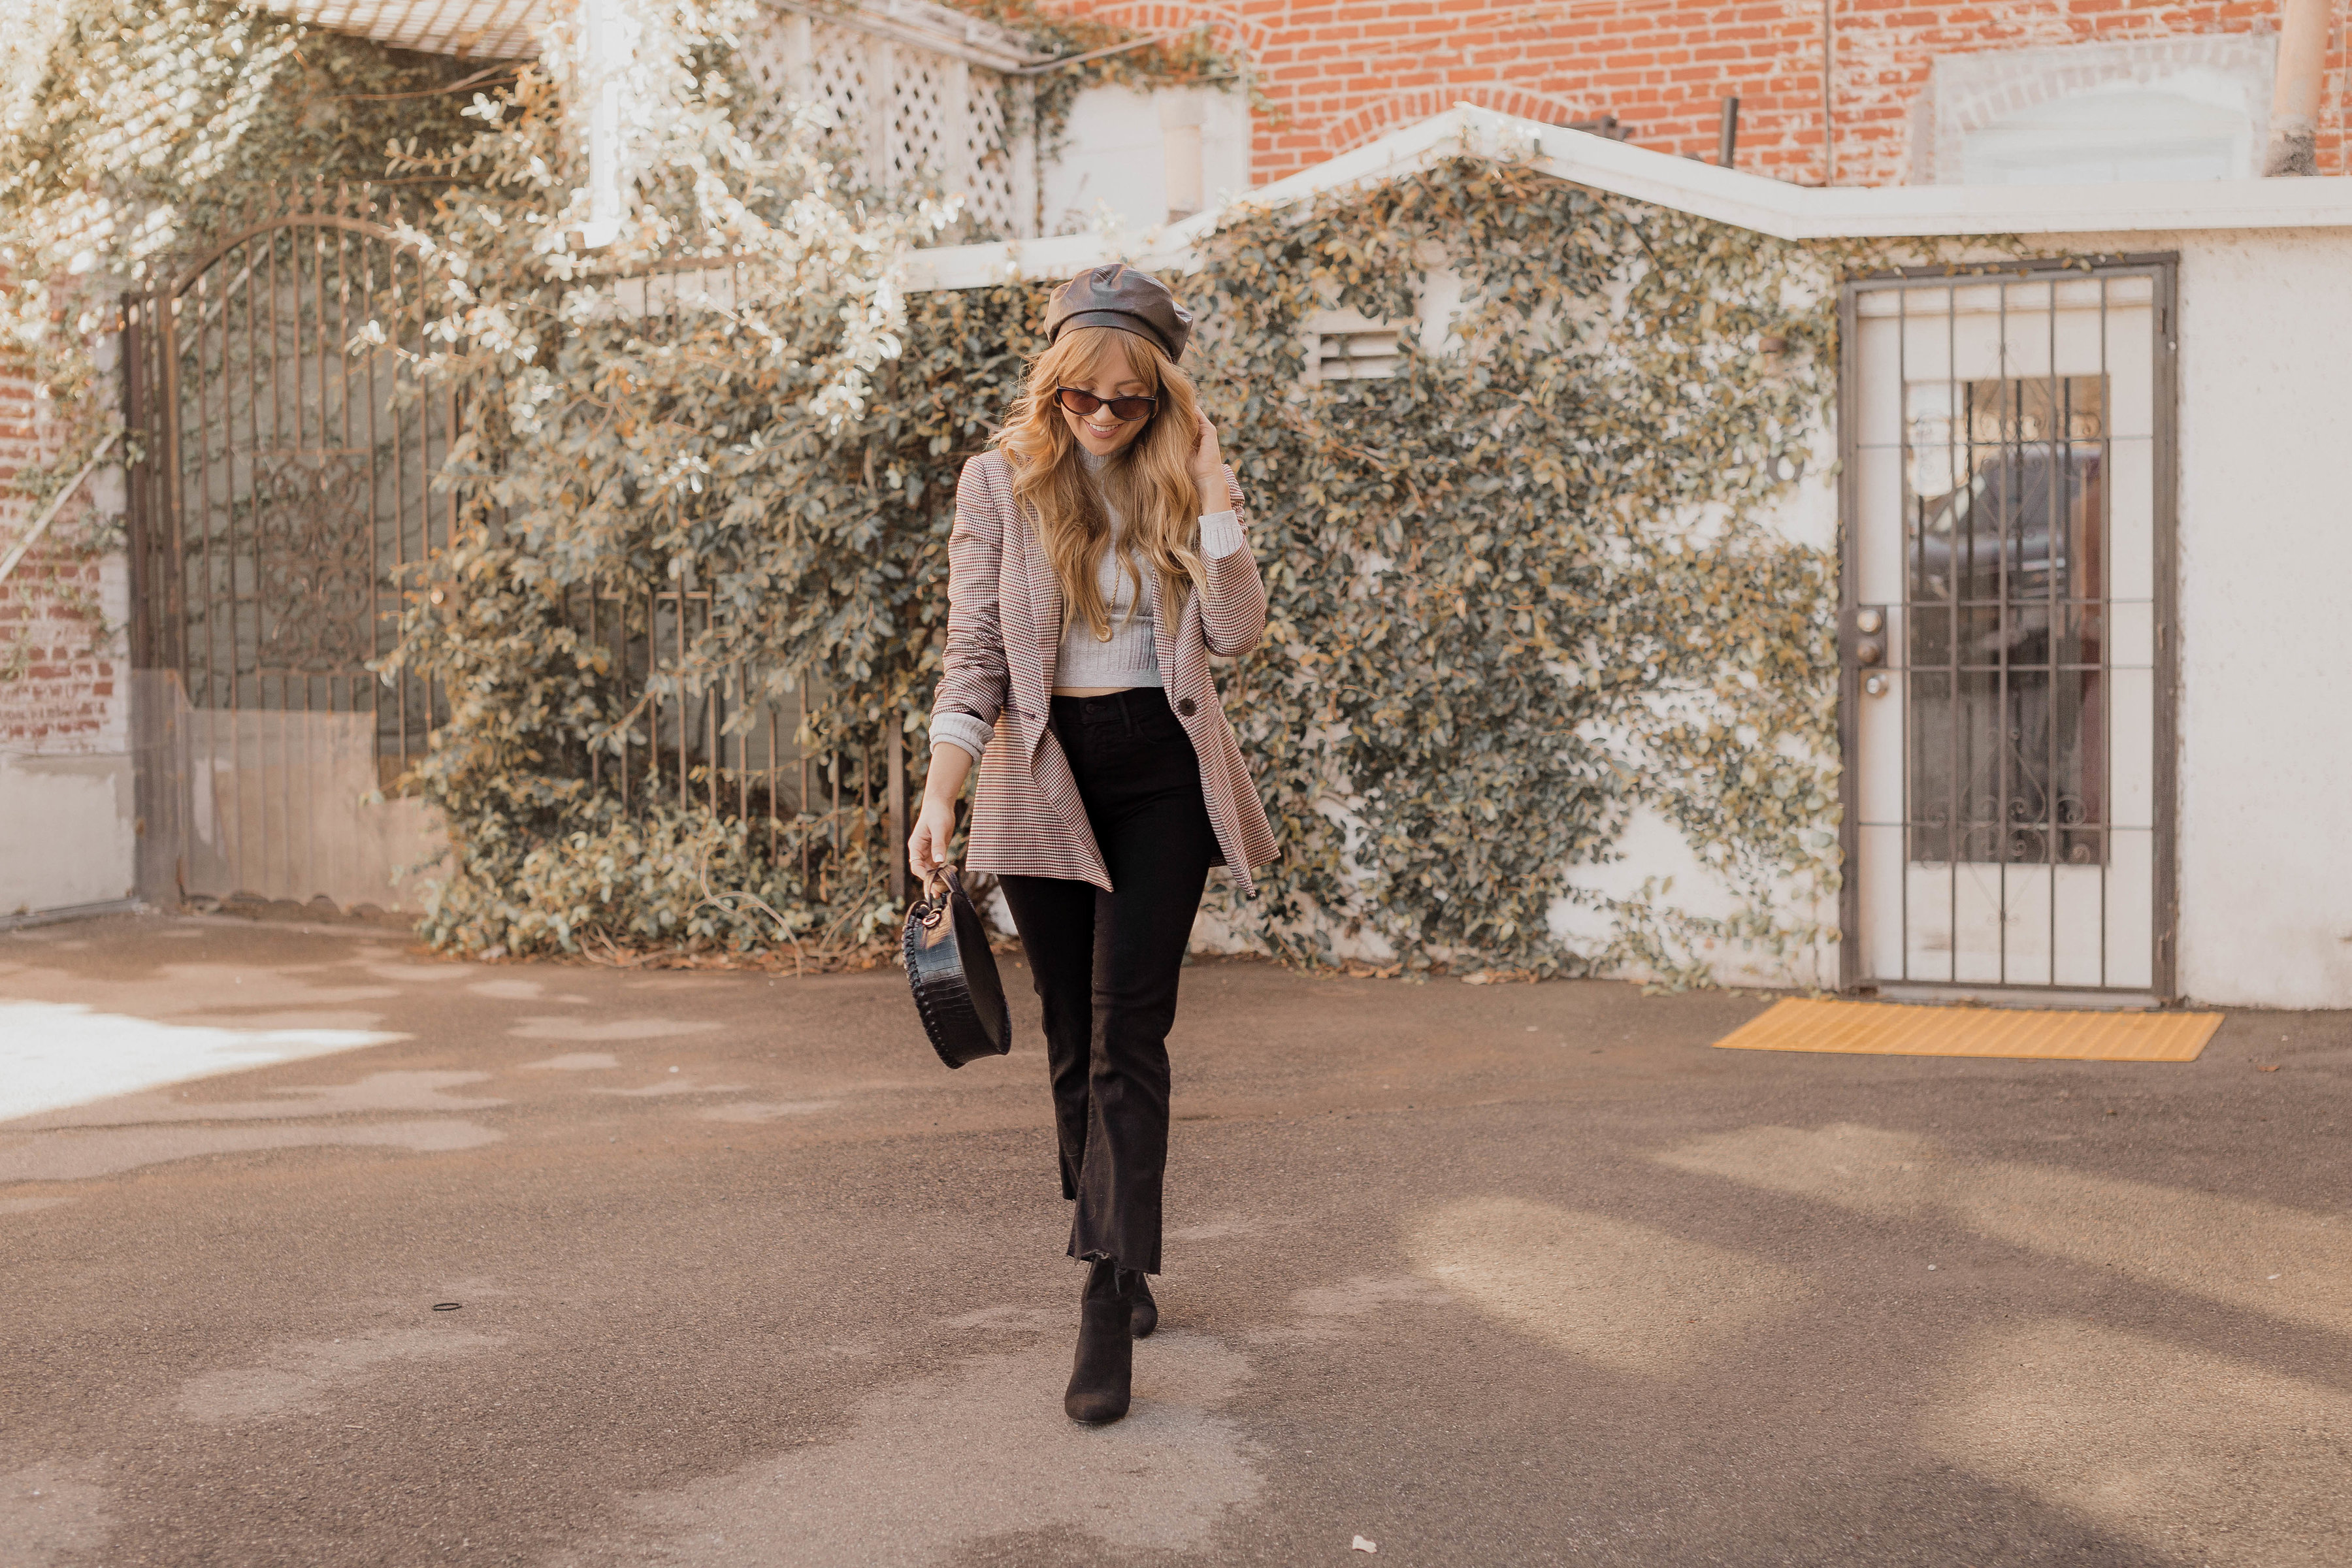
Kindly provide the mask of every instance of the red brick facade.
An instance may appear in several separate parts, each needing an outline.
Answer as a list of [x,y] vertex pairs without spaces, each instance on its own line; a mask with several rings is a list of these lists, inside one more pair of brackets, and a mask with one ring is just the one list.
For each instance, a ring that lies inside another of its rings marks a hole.
[[[115,649],[97,645],[101,618],[80,613],[79,605],[99,605],[110,589],[108,563],[79,558],[46,542],[28,553],[0,588],[0,751],[52,752],[122,750],[127,741],[121,662]],[[39,453],[40,437],[32,386],[23,377],[0,375],[0,484]],[[21,499],[0,498],[0,558],[37,515]],[[87,502],[77,498],[68,508],[86,510]]]
[[[1256,114],[1251,176],[1257,184],[1284,176],[1462,100],[1552,122],[1614,114],[1639,147],[1714,158],[1722,97],[1740,98],[1739,167],[1803,184],[1899,184],[1907,174],[1911,111],[1937,55],[2276,30],[2280,3],[2149,4],[2145,0],[1992,0],[1936,5],[1874,0],[1795,0],[1698,5],[1684,0],[1060,0],[1069,9],[1143,29],[1213,25],[1222,43],[1246,50],[1273,111]],[[2346,173],[2345,26],[2339,0],[2319,119],[2320,173]]]

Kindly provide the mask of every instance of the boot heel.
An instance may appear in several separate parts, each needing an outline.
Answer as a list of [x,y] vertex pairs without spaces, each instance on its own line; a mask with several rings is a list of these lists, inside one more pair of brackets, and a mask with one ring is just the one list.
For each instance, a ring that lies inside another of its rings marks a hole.
[[1065,1410],[1071,1419],[1083,1425],[1097,1426],[1117,1421],[1128,1413],[1131,1400],[1133,1298],[1120,1291],[1117,1266],[1107,1261],[1096,1264],[1090,1273],[1081,1311],[1081,1323],[1073,1372],[1065,1397]]
[[1159,1319],[1159,1312],[1148,1283],[1148,1277],[1140,1272],[1122,1269],[1120,1282],[1122,1289],[1132,1298],[1131,1322],[1132,1337],[1138,1339],[1148,1337],[1155,1331]]

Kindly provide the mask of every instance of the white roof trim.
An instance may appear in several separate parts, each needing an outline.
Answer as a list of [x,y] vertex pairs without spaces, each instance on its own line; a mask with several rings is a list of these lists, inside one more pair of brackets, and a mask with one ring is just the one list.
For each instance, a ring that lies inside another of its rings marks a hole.
[[438,54],[488,59],[530,58],[539,54],[539,35],[550,20],[547,0],[266,0],[268,8],[322,29],[362,36],[391,47]]
[[1040,240],[936,248],[914,253],[908,286],[918,289],[976,288],[1019,278],[1066,277],[1107,260],[1124,259],[1184,272],[1199,266],[1194,248],[1227,214],[1274,207],[1365,182],[1402,177],[1463,153],[1529,155],[1533,167],[1560,179],[1788,239],[2161,232],[2258,228],[2352,227],[2352,178],[2296,178],[2035,186],[1807,187],[1635,147],[1600,136],[1506,116],[1465,104],[1177,224],[1139,235],[1093,233]]

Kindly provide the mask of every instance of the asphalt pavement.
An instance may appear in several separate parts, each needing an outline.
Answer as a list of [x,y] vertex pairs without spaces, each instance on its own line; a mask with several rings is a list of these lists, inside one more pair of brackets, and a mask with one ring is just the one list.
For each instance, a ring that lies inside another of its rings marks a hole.
[[[1067,1260],[1034,999],[1014,965],[1016,1051],[953,1073],[929,1055],[896,970],[823,978],[439,961],[385,930],[128,917],[0,935],[0,1052],[34,1111],[0,1123],[0,1564],[415,1565],[1516,1564],[2342,1565],[2352,1554],[2352,1226],[2346,1222],[2352,1016],[2234,1012],[2196,1064],[2097,1065],[1715,1051],[1711,1043],[1768,1004],[1759,994],[1645,995],[1630,984],[1316,980],[1258,963],[1203,962],[1185,973],[1159,1334],[1139,1346],[1134,1415],[1084,1430],[1060,1414],[1082,1270]],[[268,1064],[164,1083],[179,1059]]]

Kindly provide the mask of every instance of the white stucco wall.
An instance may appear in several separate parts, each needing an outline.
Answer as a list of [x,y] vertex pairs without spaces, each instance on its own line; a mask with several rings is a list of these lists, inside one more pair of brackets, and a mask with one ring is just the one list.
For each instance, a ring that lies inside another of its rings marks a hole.
[[0,753],[0,820],[9,824],[0,847],[0,917],[34,914],[133,898],[134,813],[132,760],[121,752],[109,754]]
[[[79,721],[58,734],[0,741],[0,919],[122,900],[134,896],[136,823],[130,722],[130,678],[120,630],[100,651],[108,661],[106,678],[78,682],[73,694]],[[127,560],[118,552],[100,563],[100,609],[110,627],[121,628],[129,608]],[[28,698],[20,689],[0,689],[0,719]]]
[[1107,212],[1119,228],[1138,237],[1169,221],[1169,140],[1185,124],[1198,125],[1202,193],[1209,206],[1249,190],[1249,126],[1247,104],[1239,95],[1211,89],[1167,89],[1150,93],[1108,86],[1084,90],[1074,100],[1059,159],[1041,172],[1041,205],[1045,235],[1081,233],[1097,226]]
[[2174,245],[2138,245],[2180,251],[2180,440],[2179,980],[2196,1001],[2294,1007],[2352,1007],[2352,502],[2347,502],[2347,364],[2352,364],[2352,235],[2259,231],[2182,236]]

